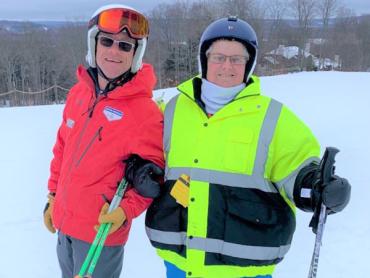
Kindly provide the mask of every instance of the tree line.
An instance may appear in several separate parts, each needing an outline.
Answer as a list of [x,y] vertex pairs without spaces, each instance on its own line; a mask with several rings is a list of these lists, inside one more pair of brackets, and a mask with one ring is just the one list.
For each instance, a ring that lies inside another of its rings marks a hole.
[[[312,60],[307,59],[305,51],[309,51],[319,58],[319,63],[325,63],[324,57],[341,63],[336,69],[344,71],[365,71],[370,69],[370,15],[358,16],[350,9],[340,4],[338,0],[217,0],[199,0],[159,4],[147,14],[150,21],[150,36],[144,61],[154,64],[158,79],[157,88],[171,87],[198,73],[198,65],[197,56],[199,39],[203,31],[209,23],[218,18],[230,15],[235,15],[251,24],[258,36],[259,41],[258,64],[255,72],[260,75],[269,75],[283,72],[322,69],[320,64],[313,65]],[[66,93],[59,88],[69,88],[76,82],[75,71],[78,65],[85,62],[87,23],[75,22],[67,22],[60,28],[40,29],[30,22],[23,24],[23,31],[16,33],[0,30],[0,105],[27,105],[63,102]],[[298,55],[289,66],[281,60],[266,59],[266,53],[273,53],[282,45],[299,47]],[[54,88],[46,93],[27,95],[20,92],[42,91],[51,87]],[[12,90],[14,94],[1,95]]]

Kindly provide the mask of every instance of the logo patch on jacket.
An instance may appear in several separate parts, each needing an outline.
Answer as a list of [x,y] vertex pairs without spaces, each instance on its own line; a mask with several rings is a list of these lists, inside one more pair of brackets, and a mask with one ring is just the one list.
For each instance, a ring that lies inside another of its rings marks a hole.
[[104,108],[103,112],[106,117],[108,120],[109,121],[114,121],[122,119],[124,113],[114,108],[108,106]]
[[69,118],[68,118],[66,123],[67,127],[72,128],[73,128],[73,127],[75,123],[75,121]]

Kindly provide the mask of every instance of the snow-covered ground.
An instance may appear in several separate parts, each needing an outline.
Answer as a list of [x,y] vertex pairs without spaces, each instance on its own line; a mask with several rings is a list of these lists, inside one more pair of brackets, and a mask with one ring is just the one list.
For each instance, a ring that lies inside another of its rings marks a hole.
[[[318,278],[329,278],[369,277],[367,269],[370,251],[370,231],[369,210],[370,182],[367,176],[369,169],[368,163],[370,154],[370,73],[319,72],[321,73],[301,73],[262,78],[262,86],[264,94],[274,97],[287,105],[294,111],[310,126],[321,142],[323,146],[335,146],[341,150],[337,157],[337,174],[348,178],[353,185],[351,202],[344,212],[329,217],[325,230],[318,271]],[[42,214],[46,199],[47,191],[46,186],[52,147],[61,117],[63,106],[40,106],[36,107],[12,108],[0,108],[0,213],[0,278],[24,277],[33,278],[42,278],[61,277],[55,252],[56,236],[51,234],[43,227]],[[127,278],[161,278],[165,277],[162,261],[157,257],[144,232],[143,216],[134,223],[126,249],[123,274],[120,276]],[[283,262],[278,265],[274,278],[294,278],[307,277],[315,237],[308,226],[311,215],[298,211],[297,216],[297,228],[291,249]],[[163,93],[166,101],[177,92],[173,89],[156,91],[157,96]]]

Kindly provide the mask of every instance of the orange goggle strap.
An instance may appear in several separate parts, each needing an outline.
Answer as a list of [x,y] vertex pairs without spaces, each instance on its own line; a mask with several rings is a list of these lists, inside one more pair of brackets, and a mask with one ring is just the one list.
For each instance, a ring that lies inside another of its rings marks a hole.
[[93,18],[89,22],[89,30],[92,26],[97,25],[100,31],[111,33],[115,34],[121,32],[125,27],[130,34],[130,36],[136,39],[141,39],[147,37],[149,33],[149,24],[147,20],[144,16],[137,12],[132,10],[119,8],[116,8],[108,10],[102,12]]

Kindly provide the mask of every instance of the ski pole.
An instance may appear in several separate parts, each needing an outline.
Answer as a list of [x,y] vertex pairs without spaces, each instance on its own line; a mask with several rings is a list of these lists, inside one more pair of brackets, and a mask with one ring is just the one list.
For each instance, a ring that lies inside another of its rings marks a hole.
[[[322,203],[321,199],[316,209],[310,223],[310,227],[312,227],[313,231],[316,235],[314,249],[311,262],[310,267],[308,278],[316,278],[317,273],[320,250],[325,225],[328,212],[326,206]],[[329,182],[334,173],[335,167],[334,165],[335,161],[335,157],[339,150],[335,148],[331,147],[327,147],[325,151],[324,155],[320,163],[320,183],[321,189]]]
[[[75,278],[92,277],[95,268],[99,258],[110,229],[113,223],[106,223],[101,225],[100,225],[99,229],[90,248],[78,274]],[[108,212],[111,212],[119,206],[128,185],[128,183],[124,177],[118,187],[114,197],[109,207]]]

